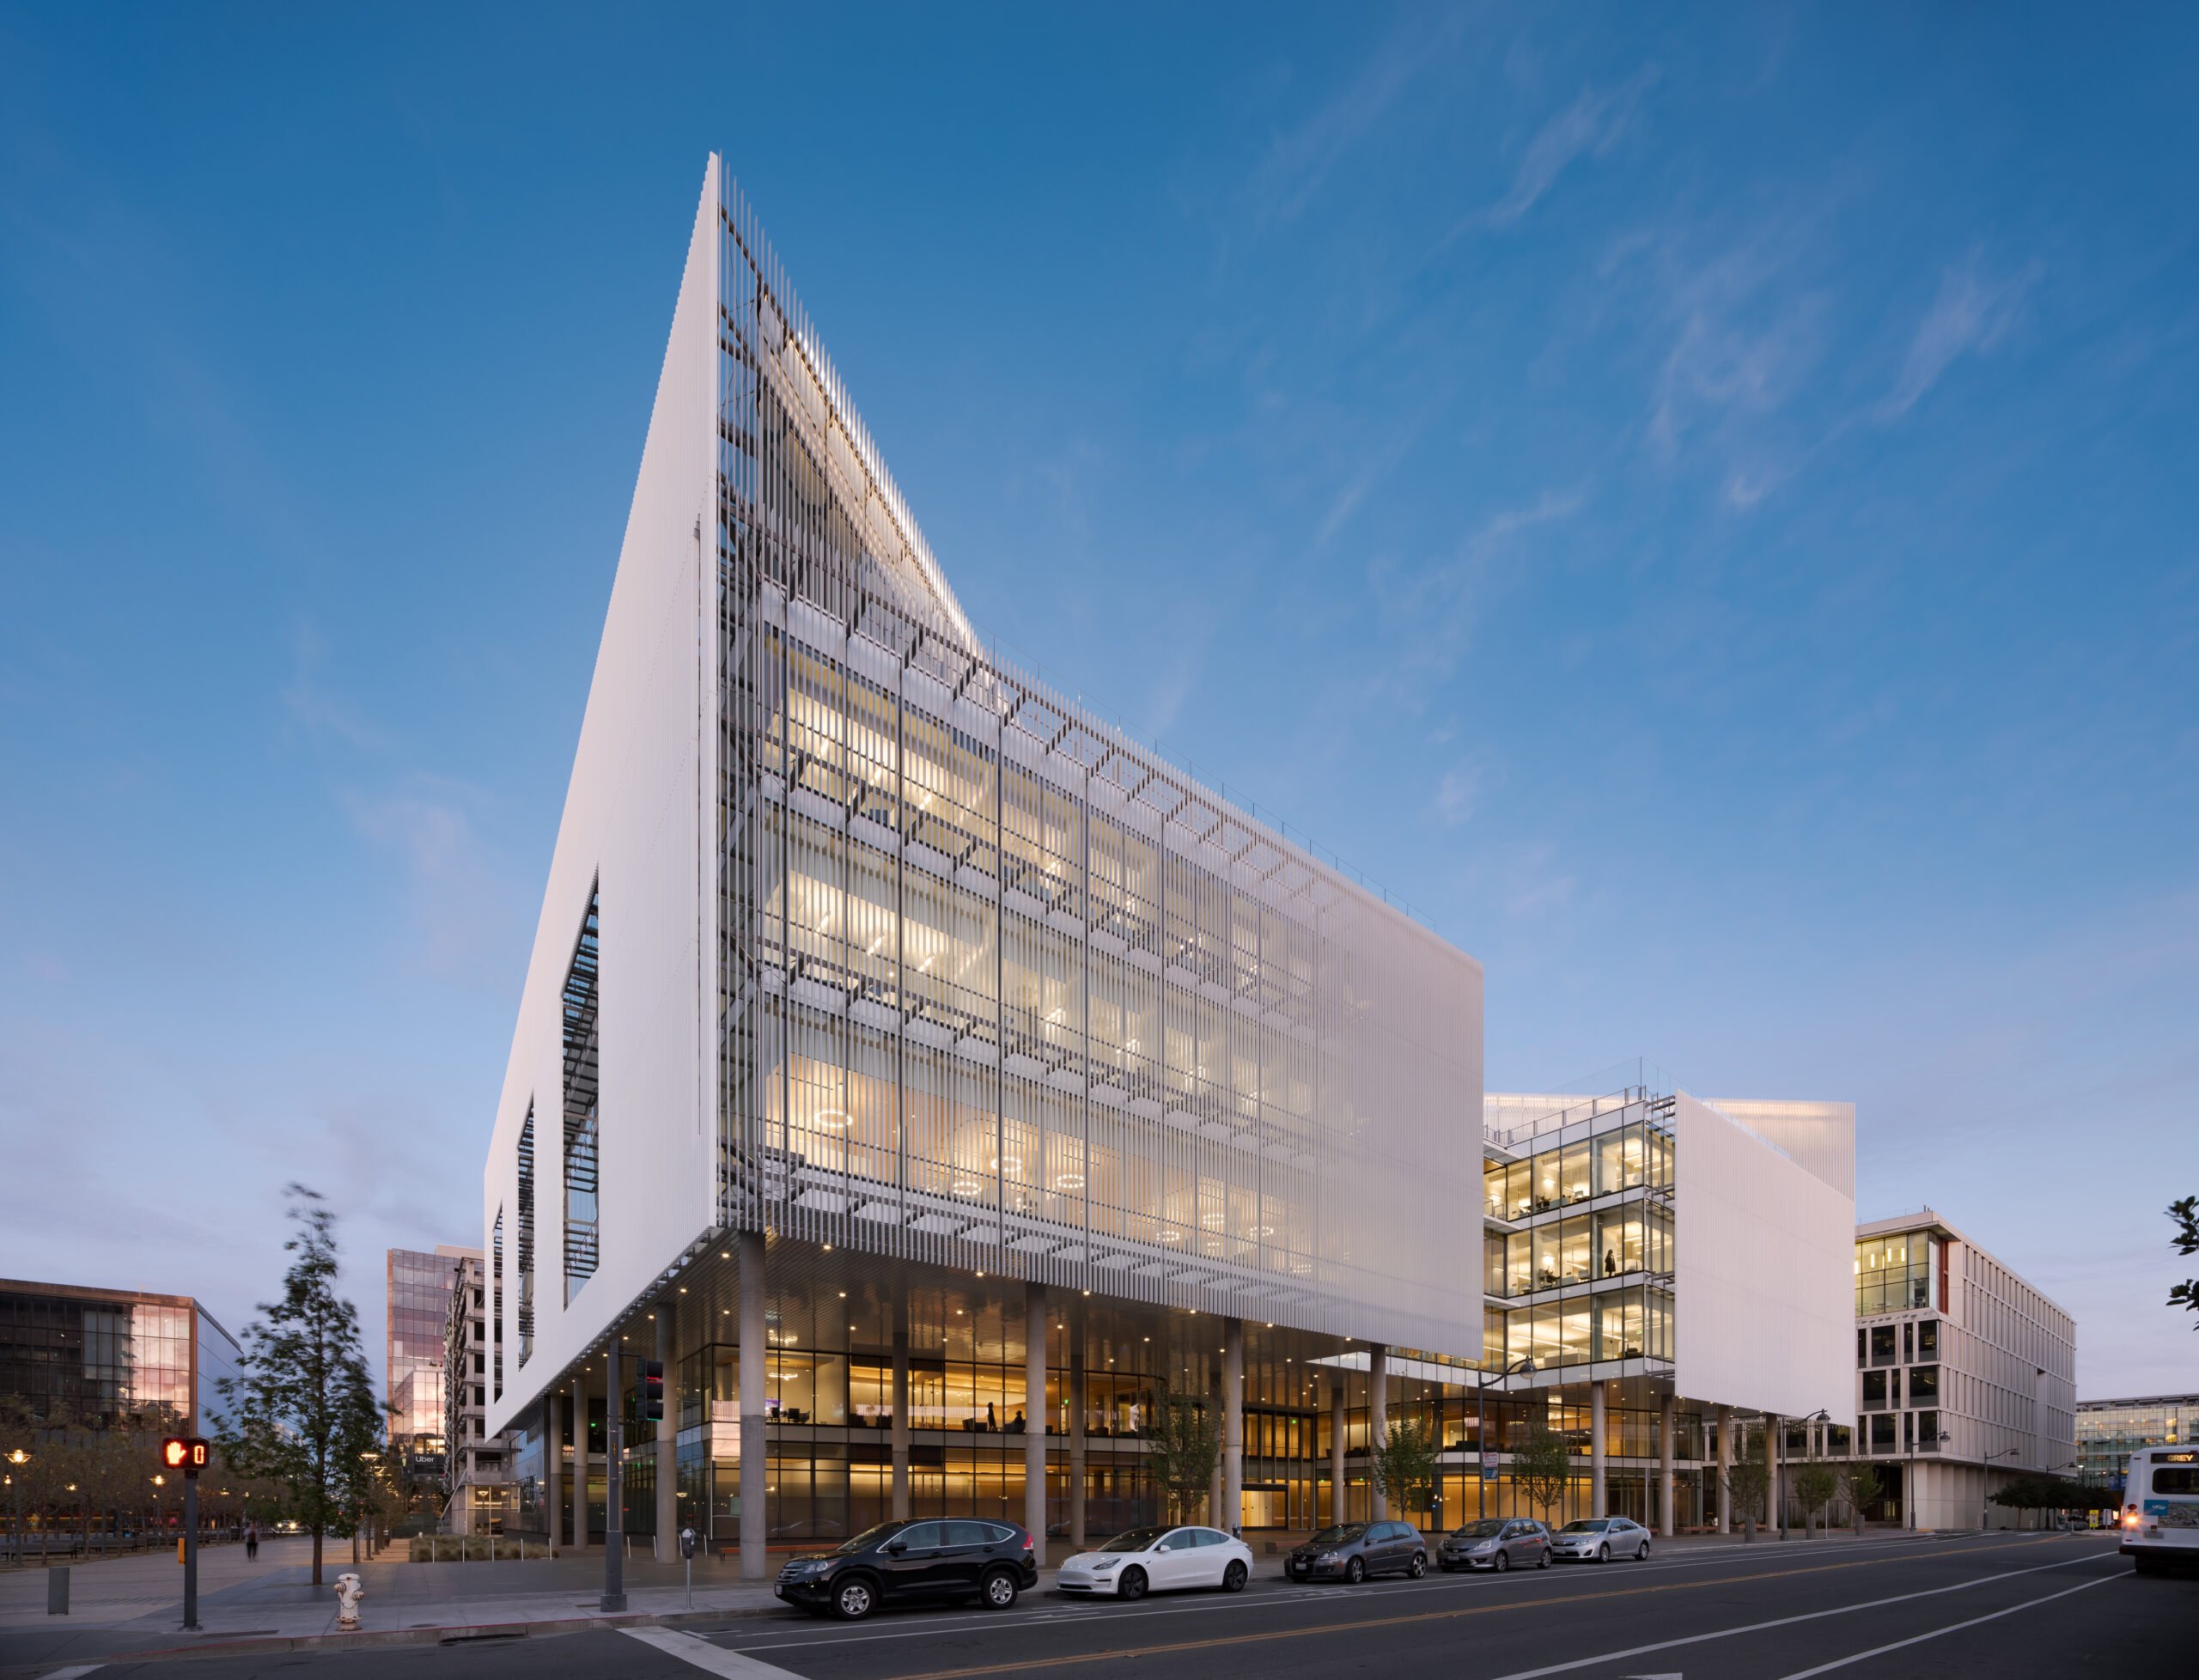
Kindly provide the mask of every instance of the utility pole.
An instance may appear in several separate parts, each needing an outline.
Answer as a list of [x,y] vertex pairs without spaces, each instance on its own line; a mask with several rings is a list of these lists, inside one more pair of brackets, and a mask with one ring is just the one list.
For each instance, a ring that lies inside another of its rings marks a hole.
[[606,1350],[606,1525],[604,1590],[599,1604],[603,1612],[624,1611],[627,1606],[623,1587],[623,1434],[618,1334],[614,1327]]

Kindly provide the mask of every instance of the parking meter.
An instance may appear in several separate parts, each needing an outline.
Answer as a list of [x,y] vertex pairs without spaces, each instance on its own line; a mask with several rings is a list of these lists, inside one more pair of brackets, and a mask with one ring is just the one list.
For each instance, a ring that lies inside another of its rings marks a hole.
[[692,1576],[691,1561],[696,1550],[698,1537],[694,1528],[691,1525],[682,1527],[677,1537],[685,1573],[686,1608],[692,1610]]
[[683,1559],[691,1559],[695,1554],[698,1537],[695,1530],[691,1525],[681,1529],[679,1535],[679,1543]]

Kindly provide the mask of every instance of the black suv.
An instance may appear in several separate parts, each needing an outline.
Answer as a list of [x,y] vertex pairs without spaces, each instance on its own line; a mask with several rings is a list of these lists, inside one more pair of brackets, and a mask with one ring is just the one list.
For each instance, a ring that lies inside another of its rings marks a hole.
[[923,1602],[975,1596],[989,1610],[1013,1607],[1020,1591],[1035,1587],[1039,1578],[1032,1537],[1020,1525],[981,1519],[892,1520],[873,1527],[827,1553],[796,1558],[782,1568],[775,1586],[777,1598],[814,1613],[832,1613],[845,1620],[862,1620],[884,1602]]

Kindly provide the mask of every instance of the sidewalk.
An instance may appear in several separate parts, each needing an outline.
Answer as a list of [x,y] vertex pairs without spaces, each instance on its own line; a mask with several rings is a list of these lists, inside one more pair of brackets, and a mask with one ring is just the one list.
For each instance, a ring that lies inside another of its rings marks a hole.
[[[624,1562],[627,1612],[607,1619],[599,1610],[605,1562],[600,1548],[554,1559],[413,1565],[396,1554],[359,1568],[365,1592],[359,1633],[337,1633],[334,1580],[350,1568],[348,1543],[325,1550],[322,1586],[310,1585],[310,1542],[264,1543],[256,1571],[247,1572],[241,1548],[225,1548],[219,1571],[211,1551],[201,1556],[198,1633],[181,1630],[181,1570],[172,1555],[114,1560],[71,1572],[71,1615],[47,1616],[44,1570],[0,1581],[0,1671],[192,1650],[242,1640],[262,1650],[321,1643],[350,1645],[436,1640],[454,1635],[581,1631],[595,1625],[650,1625],[685,1620],[688,1607],[684,1567],[637,1553]],[[698,1558],[694,1562],[692,1605],[697,1621],[734,1615],[784,1613],[769,1583],[741,1583],[734,1562]],[[1039,1590],[1050,1588],[1052,1571],[1046,1571]]]

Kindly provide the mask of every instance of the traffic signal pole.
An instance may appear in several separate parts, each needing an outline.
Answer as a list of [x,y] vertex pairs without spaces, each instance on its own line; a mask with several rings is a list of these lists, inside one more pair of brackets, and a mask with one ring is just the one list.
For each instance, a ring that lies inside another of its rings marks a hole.
[[624,1611],[627,1606],[623,1587],[623,1428],[618,1343],[614,1328],[606,1353],[606,1528],[605,1550],[605,1585],[599,1607],[604,1612]]
[[183,1600],[183,1627],[186,1631],[198,1628],[197,1598],[198,1549],[198,1477],[196,1469],[186,1471],[183,1502],[184,1531],[182,1537],[184,1579]]

